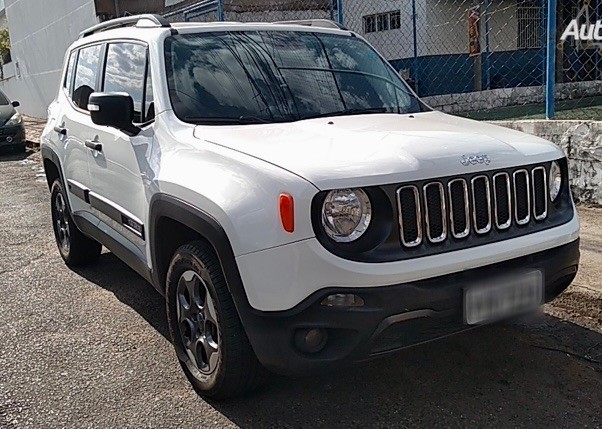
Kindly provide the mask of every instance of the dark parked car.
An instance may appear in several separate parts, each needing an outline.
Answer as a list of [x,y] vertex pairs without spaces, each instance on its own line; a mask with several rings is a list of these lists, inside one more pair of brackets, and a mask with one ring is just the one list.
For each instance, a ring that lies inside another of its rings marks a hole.
[[20,105],[18,101],[10,101],[8,97],[0,90],[0,148],[10,147],[15,148],[21,151],[25,151],[25,130],[23,122],[23,116],[14,109]]

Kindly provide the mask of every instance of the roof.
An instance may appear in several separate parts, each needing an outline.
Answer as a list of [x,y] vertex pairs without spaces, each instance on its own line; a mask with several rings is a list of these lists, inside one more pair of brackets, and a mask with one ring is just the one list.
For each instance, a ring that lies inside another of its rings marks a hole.
[[337,33],[351,34],[332,21],[324,20],[314,20],[292,21],[269,23],[208,22],[196,23],[170,23],[160,16],[156,15],[140,15],[116,19],[98,24],[81,32],[77,45],[104,40],[110,38],[135,37],[144,40],[150,40],[155,38],[163,32],[176,30],[180,32],[191,33],[198,31],[245,31],[264,30],[299,31]]

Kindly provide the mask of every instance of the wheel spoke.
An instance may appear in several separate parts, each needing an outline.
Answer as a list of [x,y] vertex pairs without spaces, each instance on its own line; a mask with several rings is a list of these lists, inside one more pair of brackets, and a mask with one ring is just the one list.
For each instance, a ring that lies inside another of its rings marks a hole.
[[202,338],[202,344],[204,348],[207,358],[207,362],[206,362],[209,367],[209,371],[212,371],[216,367],[219,356],[218,349],[218,345],[210,338],[205,335]]
[[213,299],[207,289],[205,301],[203,308],[203,315],[206,321],[211,323],[217,326],[217,317]]

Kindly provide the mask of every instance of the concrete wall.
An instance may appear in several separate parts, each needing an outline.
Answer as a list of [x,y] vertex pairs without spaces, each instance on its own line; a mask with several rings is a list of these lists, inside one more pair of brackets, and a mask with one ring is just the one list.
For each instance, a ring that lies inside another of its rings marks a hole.
[[497,121],[495,124],[504,126],[538,136],[549,140],[559,145],[569,157],[571,186],[575,200],[589,204],[602,205],[602,122],[566,121],[542,121]]
[[15,69],[15,76],[0,83],[0,88],[11,98],[21,102],[20,112],[38,118],[45,118],[47,114],[47,107],[55,97],[58,90],[65,52],[69,45],[77,38],[80,31],[96,23],[96,14],[93,0],[6,0],[6,13],[8,21],[12,48],[12,58]]
[[[436,109],[448,113],[461,113],[482,110],[487,110],[502,107],[544,102],[544,88],[540,86],[530,86],[528,87],[505,88],[473,92],[430,96],[422,98],[427,104]],[[579,82],[556,84],[555,89],[555,100],[576,99],[597,96],[602,93],[602,81],[593,81],[589,82]]]

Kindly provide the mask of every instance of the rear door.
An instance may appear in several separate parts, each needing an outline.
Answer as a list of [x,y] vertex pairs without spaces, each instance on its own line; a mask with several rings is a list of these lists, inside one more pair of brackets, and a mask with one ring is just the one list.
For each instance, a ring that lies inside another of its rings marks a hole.
[[101,92],[125,92],[133,98],[135,113],[135,124],[143,130],[133,137],[115,128],[96,126],[87,134],[87,138],[100,146],[102,150],[90,150],[88,161],[90,173],[90,200],[93,212],[97,216],[116,233],[132,243],[144,254],[144,246],[146,238],[145,219],[149,203],[148,197],[145,191],[145,183],[150,171],[148,158],[154,135],[154,107],[148,57],[148,49],[145,44],[131,41],[109,41],[106,47],[106,62],[103,69]]
[[73,65],[72,72],[67,72],[65,80],[65,95],[68,99],[68,103],[63,103],[63,107],[57,117],[55,124],[55,130],[63,148],[64,163],[63,167],[69,193],[69,198],[73,212],[88,211],[89,207],[87,200],[86,192],[90,184],[90,178],[88,164],[89,150],[85,145],[86,137],[93,125],[87,107],[90,94],[97,90],[99,82],[101,58],[103,54],[103,44],[89,45],[74,51],[70,57],[69,63]]

